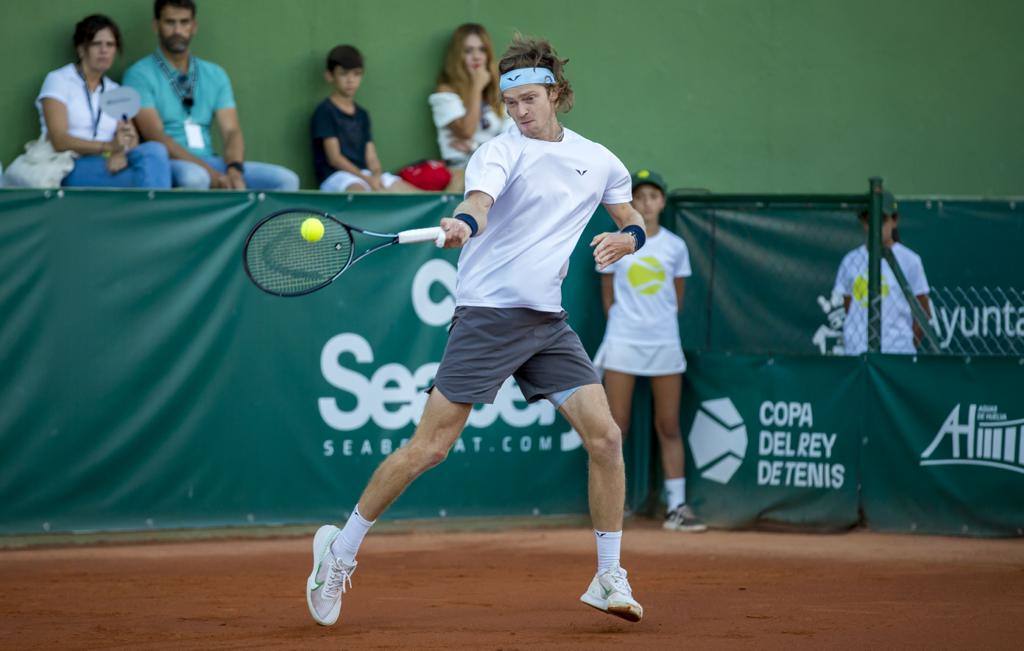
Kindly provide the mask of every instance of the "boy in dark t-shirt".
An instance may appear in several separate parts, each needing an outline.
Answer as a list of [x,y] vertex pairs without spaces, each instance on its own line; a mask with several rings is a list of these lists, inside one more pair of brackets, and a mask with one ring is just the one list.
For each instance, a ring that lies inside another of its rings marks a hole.
[[331,50],[326,61],[325,79],[332,88],[332,94],[317,106],[311,120],[312,153],[317,180],[322,191],[339,192],[385,191],[398,192],[415,192],[415,188],[398,177],[383,171],[372,139],[370,117],[366,110],[355,103],[355,96],[361,83],[363,74],[363,57],[354,46],[340,45]]

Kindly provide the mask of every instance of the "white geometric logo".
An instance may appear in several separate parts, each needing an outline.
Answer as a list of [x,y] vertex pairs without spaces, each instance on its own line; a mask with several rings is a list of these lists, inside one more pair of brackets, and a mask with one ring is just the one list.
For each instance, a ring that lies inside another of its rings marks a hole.
[[969,404],[966,415],[966,422],[961,422],[961,405],[957,404],[950,413],[929,446],[921,454],[920,466],[957,465],[968,465],[992,467],[1024,474],[1024,419],[1009,419],[993,405]]
[[688,438],[695,463],[704,478],[723,484],[727,483],[739,467],[744,459],[748,443],[746,428],[741,417],[730,399],[723,398],[703,402],[695,417]]

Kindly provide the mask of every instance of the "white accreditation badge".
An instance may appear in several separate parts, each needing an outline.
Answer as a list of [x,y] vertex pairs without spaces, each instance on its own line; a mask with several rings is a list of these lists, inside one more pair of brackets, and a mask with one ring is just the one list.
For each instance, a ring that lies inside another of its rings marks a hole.
[[194,149],[205,149],[205,143],[201,127],[200,125],[195,123],[189,117],[184,123],[187,146]]

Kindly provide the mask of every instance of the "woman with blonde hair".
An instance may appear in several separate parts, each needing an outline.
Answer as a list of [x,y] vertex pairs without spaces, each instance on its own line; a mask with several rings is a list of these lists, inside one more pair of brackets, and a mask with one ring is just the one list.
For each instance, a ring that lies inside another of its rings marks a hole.
[[452,172],[452,181],[447,190],[460,193],[464,183],[464,169],[471,155],[479,146],[498,135],[512,125],[503,107],[499,87],[499,76],[490,36],[482,24],[466,23],[458,27],[452,35],[434,93],[429,96],[429,102],[438,132],[438,143],[441,157]]

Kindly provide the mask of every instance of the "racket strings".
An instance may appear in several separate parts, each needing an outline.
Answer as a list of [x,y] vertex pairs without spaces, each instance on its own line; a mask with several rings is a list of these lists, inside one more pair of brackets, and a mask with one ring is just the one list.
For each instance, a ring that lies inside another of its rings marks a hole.
[[[246,250],[246,260],[250,276],[260,287],[272,293],[285,295],[306,293],[324,285],[329,282],[348,264],[353,252],[353,240],[349,231],[337,222],[309,212],[282,213],[268,220],[253,233]],[[320,219],[325,229],[322,238],[314,243],[303,238],[301,228],[303,221],[311,217]]]

